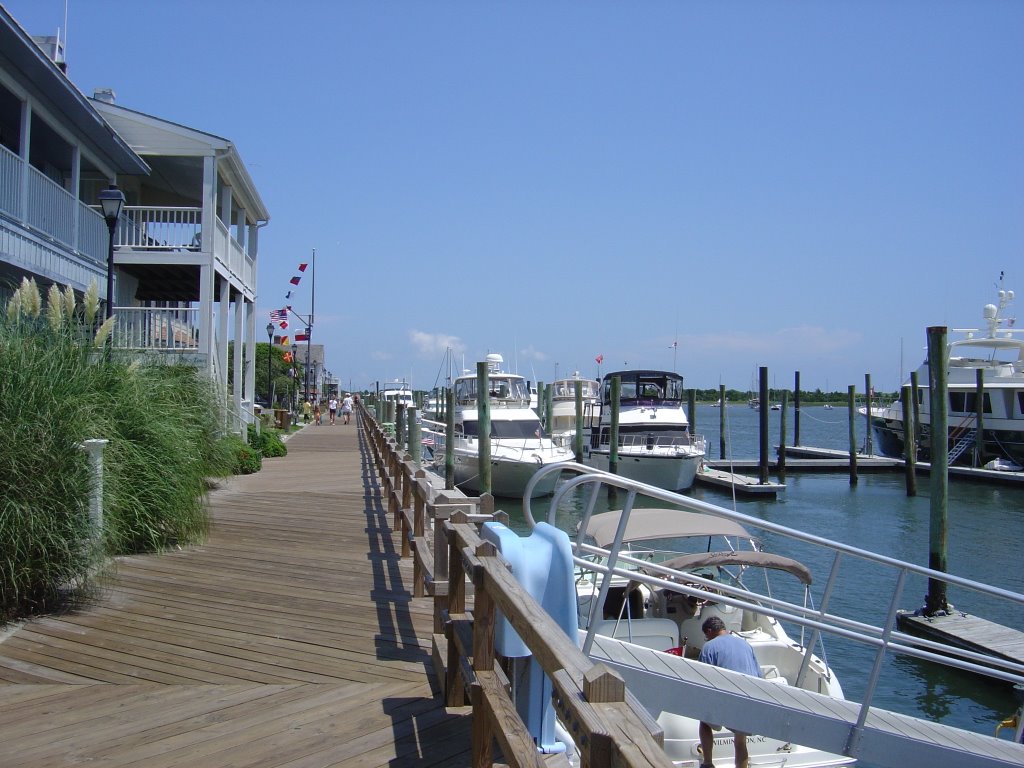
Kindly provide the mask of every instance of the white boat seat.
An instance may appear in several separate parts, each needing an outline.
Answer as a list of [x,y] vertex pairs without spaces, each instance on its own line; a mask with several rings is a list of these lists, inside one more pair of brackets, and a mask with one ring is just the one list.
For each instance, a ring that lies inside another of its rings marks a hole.
[[770,664],[765,665],[760,665],[761,674],[761,678],[767,681],[781,685],[788,685],[788,681],[786,679],[781,673],[776,665]]
[[678,625],[671,619],[658,618],[628,619],[624,618],[620,621],[610,619],[597,622],[597,633],[604,636],[611,637],[655,650],[663,651],[680,646]]

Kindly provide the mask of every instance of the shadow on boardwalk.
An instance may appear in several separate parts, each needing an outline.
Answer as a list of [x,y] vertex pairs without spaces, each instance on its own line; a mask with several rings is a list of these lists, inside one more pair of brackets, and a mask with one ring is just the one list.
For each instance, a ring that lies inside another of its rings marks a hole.
[[0,765],[201,766],[456,766],[469,764],[469,719],[446,711],[430,685],[431,604],[411,597],[411,563],[401,563],[368,455],[353,425],[309,426],[290,439],[288,457],[266,460],[260,474],[233,479],[211,495],[212,532],[204,545],[160,555],[123,558],[102,597],[84,610],[34,620],[14,629],[0,645]]

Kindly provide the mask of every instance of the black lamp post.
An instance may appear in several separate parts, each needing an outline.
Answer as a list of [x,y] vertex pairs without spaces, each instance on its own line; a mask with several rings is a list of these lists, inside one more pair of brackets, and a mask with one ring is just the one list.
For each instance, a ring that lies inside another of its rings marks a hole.
[[272,409],[272,369],[271,365],[272,361],[272,348],[274,327],[273,323],[268,323],[266,327],[268,338],[268,372],[267,407]]
[[115,184],[111,184],[108,188],[100,192],[98,196],[104,218],[108,227],[109,237],[107,267],[107,298],[105,314],[105,319],[112,317],[114,276],[114,244],[115,232],[125,200],[124,194]]
[[291,346],[292,354],[292,370],[293,374],[292,378],[294,386],[295,394],[293,401],[293,409],[296,414],[298,413],[298,406],[297,401],[299,388],[298,387],[298,369],[297,348],[297,344],[293,343]]

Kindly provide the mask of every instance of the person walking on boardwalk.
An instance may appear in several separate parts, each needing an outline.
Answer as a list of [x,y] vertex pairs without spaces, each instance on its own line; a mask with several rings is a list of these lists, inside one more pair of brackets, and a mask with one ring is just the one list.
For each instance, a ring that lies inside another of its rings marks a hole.
[[[699,654],[698,661],[756,677],[760,677],[760,667],[752,648],[743,638],[729,632],[721,618],[713,615],[702,624],[705,642]],[[721,727],[701,721],[699,725],[699,737],[702,756],[701,768],[713,768],[712,753],[714,744],[713,731]],[[747,768],[749,757],[746,741],[747,734],[733,730],[736,768]]]
[[350,418],[353,407],[353,400],[350,393],[347,392],[342,402],[342,406],[341,408],[343,416],[343,423],[347,425],[350,423]]
[[336,397],[331,397],[328,403],[329,417],[329,424],[334,425],[335,423],[338,404]]
[[314,421],[315,425],[322,425],[321,399],[317,399],[314,406]]
[[309,424],[312,410],[312,405],[308,399],[303,402],[302,408],[303,412],[303,420],[304,424]]

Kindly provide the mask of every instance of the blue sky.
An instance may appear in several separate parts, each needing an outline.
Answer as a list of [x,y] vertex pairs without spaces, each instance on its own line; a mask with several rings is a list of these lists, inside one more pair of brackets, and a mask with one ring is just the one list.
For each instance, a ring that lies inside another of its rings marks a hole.
[[[748,388],[756,366],[769,366],[772,383],[788,387],[799,369],[804,388],[861,389],[867,372],[878,389],[891,390],[922,358],[928,325],[975,326],[1003,269],[1007,287],[1024,292],[1024,7],[1018,0],[864,2],[363,1],[67,0],[69,77],[84,92],[113,87],[119,104],[229,138],[236,144],[272,215],[260,236],[259,325],[282,301],[295,267],[317,249],[315,342],[327,344],[327,367],[358,389],[401,376],[420,388],[433,387],[447,345],[468,365],[495,351],[526,376],[547,381],[575,370],[591,375],[620,367],[677,368],[690,386]],[[53,34],[64,25],[65,0],[0,0],[30,33]],[[308,312],[310,279],[305,277],[293,306]]]

